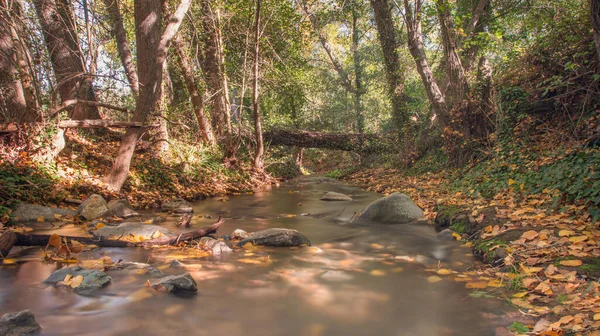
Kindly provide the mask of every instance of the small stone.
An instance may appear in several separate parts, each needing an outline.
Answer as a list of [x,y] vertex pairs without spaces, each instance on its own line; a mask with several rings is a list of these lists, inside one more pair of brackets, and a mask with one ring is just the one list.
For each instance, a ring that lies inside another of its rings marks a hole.
[[215,255],[219,255],[224,253],[228,253],[232,252],[232,250],[225,242],[217,240],[213,238],[209,237],[201,237],[200,242],[206,250],[210,251]]
[[320,198],[320,200],[325,201],[351,201],[354,200],[350,197],[346,195],[340,193],[332,192],[328,192]]
[[158,290],[164,290],[170,293],[185,292],[197,292],[197,284],[189,273],[185,273],[185,274],[169,276],[158,279],[150,285],[155,289]]
[[78,292],[102,288],[109,284],[111,281],[111,277],[102,271],[84,268],[79,266],[72,266],[74,267],[63,268],[52,273],[44,282],[56,285],[59,282],[64,280],[67,275],[70,275],[74,277],[81,275],[83,279],[82,283],[77,287],[73,289]]
[[161,209],[163,211],[167,212],[171,211],[177,213],[189,213],[193,212],[193,209],[190,203],[185,200],[181,198],[178,198],[171,201],[162,204]]
[[77,212],[83,217],[88,220],[92,220],[101,217],[106,214],[109,210],[106,202],[102,196],[95,194],[93,194],[80,205],[79,206]]
[[438,233],[436,238],[439,240],[444,241],[453,241],[454,239],[453,234],[454,232],[450,229],[445,229]]
[[0,336],[22,336],[39,335],[41,328],[35,319],[35,317],[30,310],[25,310],[15,313],[8,313],[3,315],[0,319]]
[[237,229],[233,231],[230,236],[230,239],[234,240],[243,239],[247,237],[248,235],[249,234],[245,231],[241,229]]
[[251,233],[244,239],[239,242],[238,246],[242,246],[249,242],[255,245],[282,247],[289,247],[305,245],[311,246],[310,240],[305,236],[296,230],[281,228],[271,228],[273,229],[268,229]]
[[107,206],[111,213],[112,214],[118,217],[125,218],[125,219],[133,217],[140,216],[140,214],[132,209],[131,208],[127,200],[123,199],[118,200],[113,200],[109,201]]

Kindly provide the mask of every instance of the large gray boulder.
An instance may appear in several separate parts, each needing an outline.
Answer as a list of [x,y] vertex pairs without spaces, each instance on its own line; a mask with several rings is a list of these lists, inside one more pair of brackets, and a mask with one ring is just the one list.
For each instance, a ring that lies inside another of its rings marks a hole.
[[150,285],[155,289],[160,290],[164,290],[170,293],[185,292],[197,292],[197,284],[189,273],[184,273],[186,274],[168,276],[156,280]]
[[168,236],[173,235],[168,229],[155,225],[151,225],[138,222],[125,222],[115,227],[107,226],[101,228],[92,233],[96,238],[108,238],[106,239],[125,237],[132,235],[147,240],[160,237],[162,235]]
[[35,319],[35,317],[31,311],[27,310],[25,310],[15,313],[8,313],[3,315],[0,319],[0,336],[22,336],[39,335],[41,328]]
[[130,206],[127,200],[123,199],[118,200],[112,200],[108,202],[107,206],[111,214],[125,219],[133,217],[140,216],[140,214],[133,210]]
[[310,240],[305,236],[296,230],[281,228],[271,228],[273,229],[268,229],[251,233],[244,239],[239,242],[237,246],[242,246],[249,242],[255,245],[281,247],[288,247],[306,245],[311,245]]
[[106,214],[109,211],[106,200],[101,196],[96,194],[93,194],[84,201],[78,208],[78,213],[87,220],[91,220],[99,218]]
[[185,200],[181,198],[177,198],[173,200],[162,204],[161,206],[161,210],[166,212],[185,213],[189,213],[193,212],[193,209],[190,203]]
[[54,208],[45,206],[29,204],[19,204],[16,208],[11,215],[11,220],[17,222],[29,222],[38,221],[38,219],[43,218],[43,221],[57,221],[56,215],[62,216],[67,215],[76,216],[77,212],[73,210],[65,209]]
[[377,200],[368,206],[360,215],[359,219],[364,220],[368,220],[388,224],[407,224],[424,218],[424,213],[408,196],[402,193],[394,193],[386,197]]
[[74,267],[63,268],[52,273],[44,282],[55,285],[59,282],[64,280],[67,275],[74,277],[81,275],[83,279],[82,283],[73,289],[77,292],[88,291],[104,287],[111,282],[111,277],[107,274],[98,270],[88,269],[78,266],[72,266]]
[[320,198],[320,200],[325,201],[351,201],[354,200],[350,197],[346,195],[340,193],[332,192],[328,192]]

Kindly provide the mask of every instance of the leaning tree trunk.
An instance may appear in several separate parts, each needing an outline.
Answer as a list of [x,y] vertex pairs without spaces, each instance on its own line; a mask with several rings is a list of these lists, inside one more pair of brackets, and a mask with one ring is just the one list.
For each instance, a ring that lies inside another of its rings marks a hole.
[[397,48],[398,46],[398,41],[392,13],[392,7],[389,0],[371,0],[371,4],[373,11],[384,60],[388,90],[392,105],[393,117],[397,128],[401,135],[408,122],[407,99],[404,87],[404,67],[400,62]]
[[[92,101],[96,100],[91,76],[86,75],[83,56],[78,41],[72,8],[70,0],[33,0],[45,39],[46,45],[57,81],[58,91],[62,102],[73,99],[79,99]],[[100,119],[97,107],[89,105],[76,104],[70,114],[72,119]]]
[[105,6],[107,7],[108,13],[112,26],[112,33],[115,38],[118,51],[124,70],[132,91],[136,97],[139,93],[139,84],[138,77],[127,37],[127,33],[124,27],[123,20],[119,7],[118,0],[104,0]]
[[[182,0],[175,13],[167,25],[163,34],[161,36],[162,9],[160,0],[134,0],[134,11],[136,30],[137,54],[137,62],[140,85],[140,93],[137,99],[136,109],[133,116],[133,121],[145,123],[148,115],[154,113],[161,94],[163,67],[167,55],[170,42],[178,30],[182,20],[190,5],[191,0]],[[137,141],[142,132],[142,128],[129,128],[121,140],[121,145],[118,153],[106,182],[108,190],[119,191],[126,180]]]
[[3,3],[1,8],[0,35],[0,118],[3,122],[14,121],[18,121],[25,115],[26,109],[26,103],[23,88],[19,76],[19,72],[17,68],[17,58],[11,28],[11,15],[12,8],[9,7],[7,3]]
[[179,34],[174,39],[173,44],[173,48],[177,54],[177,60],[182,72],[184,81],[190,98],[199,127],[201,139],[207,144],[211,146],[215,145],[215,140],[212,132],[212,128],[209,120],[204,112],[204,107],[203,94],[199,88],[199,84],[193,70],[192,65],[187,53],[187,49],[183,40]]
[[590,5],[592,22],[594,34],[594,38],[597,54],[598,59],[600,60],[600,0],[592,0]]
[[260,20],[261,0],[256,0],[255,24],[254,57],[253,86],[253,112],[255,131],[255,135],[256,147],[254,159],[254,169],[260,172],[263,170],[263,157],[264,151],[261,116],[259,109],[259,56],[260,28]]
[[408,0],[404,0],[405,18],[407,29],[407,42],[411,55],[413,58],[423,83],[430,103],[432,108],[435,113],[442,128],[446,126],[449,122],[449,112],[444,94],[441,91],[430,67],[425,52],[422,31],[421,17],[422,11],[422,0],[416,0],[414,6],[410,6]]

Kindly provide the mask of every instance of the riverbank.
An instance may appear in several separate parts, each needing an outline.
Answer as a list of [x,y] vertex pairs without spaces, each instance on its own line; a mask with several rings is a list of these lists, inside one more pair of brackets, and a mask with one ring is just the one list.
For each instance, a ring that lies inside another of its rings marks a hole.
[[[563,204],[559,207],[553,206],[555,190],[546,190],[539,194],[523,194],[524,184],[518,184],[512,179],[506,180],[506,187],[491,197],[487,198],[468,190],[457,188],[457,175],[450,171],[412,175],[393,169],[367,169],[348,174],[343,179],[368,190],[388,194],[395,192],[405,192],[423,209],[427,217],[438,231],[449,227],[464,244],[471,247],[474,254],[487,262],[486,266],[466,273],[459,272],[455,280],[465,282],[465,286],[473,290],[474,295],[492,295],[504,300],[508,300],[526,316],[535,317],[530,325],[519,323],[514,327],[518,332],[552,332],[545,335],[556,335],[560,332],[573,332],[581,335],[600,329],[600,285],[598,278],[600,271],[600,232],[587,207],[579,203]],[[465,277],[477,277],[481,281],[465,281]]]

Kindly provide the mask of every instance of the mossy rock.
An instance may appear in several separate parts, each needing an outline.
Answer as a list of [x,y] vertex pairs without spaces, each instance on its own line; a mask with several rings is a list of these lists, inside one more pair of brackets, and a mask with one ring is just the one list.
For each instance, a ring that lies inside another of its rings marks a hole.
[[508,245],[508,243],[496,237],[491,239],[478,240],[474,242],[473,249],[473,254],[484,262],[494,266],[502,266],[504,259],[508,254],[506,248]]
[[471,217],[472,211],[471,209],[454,205],[437,206],[437,215],[434,221],[434,228],[439,232],[447,228],[449,228],[458,233],[461,234],[473,235],[489,226],[502,226],[508,220],[496,217],[497,212],[495,207],[488,207],[483,209],[477,210],[478,216],[484,215],[483,216],[480,222],[477,220]]

